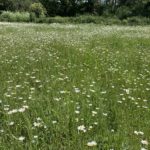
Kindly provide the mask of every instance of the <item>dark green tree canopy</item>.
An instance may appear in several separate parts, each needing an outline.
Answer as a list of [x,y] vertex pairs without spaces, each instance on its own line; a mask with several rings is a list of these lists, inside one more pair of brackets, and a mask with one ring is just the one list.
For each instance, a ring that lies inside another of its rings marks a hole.
[[28,11],[30,10],[30,6],[34,3],[39,2],[45,7],[48,16],[54,16],[58,15],[63,16],[74,16],[78,14],[85,14],[85,13],[101,15],[104,14],[110,14],[120,16],[118,17],[122,19],[131,16],[143,16],[150,17],[150,0],[0,0],[0,11],[6,10],[13,11]]

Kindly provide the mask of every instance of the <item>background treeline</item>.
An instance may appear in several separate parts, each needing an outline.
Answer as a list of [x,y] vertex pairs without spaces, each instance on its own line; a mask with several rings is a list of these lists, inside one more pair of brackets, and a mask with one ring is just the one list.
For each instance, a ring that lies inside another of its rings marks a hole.
[[[135,22],[140,22],[146,21],[144,22],[149,23],[150,13],[150,0],[0,0],[0,14],[1,12],[0,20],[3,21],[11,21],[11,19],[15,21],[20,21],[53,22],[61,22],[66,21],[79,22],[83,23],[84,22],[94,22],[96,23],[105,22],[104,18],[109,18],[109,20],[113,20],[113,22],[119,22],[119,23],[123,21],[124,23],[137,21]],[[66,18],[57,17],[55,16],[61,16]],[[101,17],[96,17],[99,16]],[[51,18],[54,17],[56,18]]]

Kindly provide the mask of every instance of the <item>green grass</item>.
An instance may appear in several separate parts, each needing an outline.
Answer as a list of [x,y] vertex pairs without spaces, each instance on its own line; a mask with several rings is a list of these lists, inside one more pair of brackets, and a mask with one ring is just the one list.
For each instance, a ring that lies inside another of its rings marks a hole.
[[[55,24],[47,25],[43,24],[39,25],[34,24],[0,23],[0,150],[86,150],[90,149],[97,150],[139,150],[143,147],[150,150],[149,145],[141,145],[142,140],[150,141],[150,45],[150,26],[140,27],[106,26],[101,26],[92,24],[72,25]],[[96,141],[97,146],[89,147],[86,144],[91,141]],[[86,132],[82,131],[78,131],[78,127],[84,124]],[[135,131],[142,131],[144,134],[135,135]],[[22,141],[18,140],[22,135],[25,139]]]

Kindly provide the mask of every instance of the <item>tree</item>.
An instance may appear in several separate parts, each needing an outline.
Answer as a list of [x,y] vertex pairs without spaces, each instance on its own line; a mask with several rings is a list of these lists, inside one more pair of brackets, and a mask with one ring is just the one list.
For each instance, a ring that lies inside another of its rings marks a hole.
[[13,3],[12,2],[11,0],[0,0],[0,8],[1,12],[3,10],[11,10],[12,8]]
[[41,3],[37,2],[39,3],[35,3],[31,4],[30,8],[30,12],[34,14],[37,18],[44,17],[46,13],[46,10]]
[[15,11],[29,11],[29,8],[31,4],[32,3],[38,0],[0,0],[0,10],[4,10],[8,11],[6,10]]
[[53,16],[57,15],[60,7],[60,1],[56,0],[39,0],[43,5],[46,9],[47,11],[47,13],[49,16]]

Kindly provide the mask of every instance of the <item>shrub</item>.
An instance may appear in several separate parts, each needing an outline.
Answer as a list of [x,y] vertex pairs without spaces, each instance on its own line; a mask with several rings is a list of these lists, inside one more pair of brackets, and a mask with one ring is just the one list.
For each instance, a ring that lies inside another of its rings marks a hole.
[[119,7],[116,12],[116,16],[117,15],[119,19],[126,19],[126,18],[131,16],[132,14],[132,12],[130,8],[126,6],[121,6],[123,7]]
[[0,14],[0,19],[1,21],[16,22],[29,22],[30,20],[30,14],[27,12],[17,12],[3,11],[1,15]]
[[31,3],[30,9],[31,15],[37,17],[37,18],[44,17],[45,17],[46,11],[46,10],[42,4],[40,3],[33,3],[32,5]]
[[93,16],[89,15],[84,15],[80,16],[73,18],[73,21],[76,23],[96,23],[95,20],[95,18]]
[[109,17],[107,18],[105,18],[105,24],[110,25],[117,24],[117,25],[121,24],[121,20],[120,20],[116,17],[110,17],[112,18]]
[[127,19],[123,19],[122,22],[123,25],[128,25],[128,20]]
[[32,22],[36,22],[37,17],[36,17],[35,13],[30,12],[30,21]]
[[145,25],[150,24],[150,19],[149,18],[141,17],[129,17],[131,18],[127,18],[127,21],[129,25]]
[[[55,17],[51,17],[51,22],[60,23],[68,23],[68,17],[63,17],[57,16]],[[49,19],[49,21],[50,21],[50,20]]]

